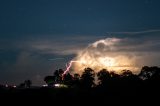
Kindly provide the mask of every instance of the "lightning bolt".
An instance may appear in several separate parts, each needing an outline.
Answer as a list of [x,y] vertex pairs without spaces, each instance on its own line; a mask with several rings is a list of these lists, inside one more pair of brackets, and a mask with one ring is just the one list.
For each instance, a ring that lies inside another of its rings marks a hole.
[[66,63],[66,69],[62,75],[62,79],[66,73],[69,72],[70,69],[73,63],[77,62],[81,62],[79,61],[72,61],[74,60],[70,61],[68,65]]

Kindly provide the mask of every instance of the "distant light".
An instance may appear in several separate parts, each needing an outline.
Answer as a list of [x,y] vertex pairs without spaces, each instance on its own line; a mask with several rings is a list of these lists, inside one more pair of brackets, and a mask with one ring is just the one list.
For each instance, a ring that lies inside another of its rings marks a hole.
[[46,84],[41,86],[46,87],[49,85]]
[[7,83],[5,86],[7,89],[9,87]]
[[14,85],[13,88],[14,88],[18,87]]
[[58,87],[60,86],[60,84],[56,84],[53,86]]
[[67,85],[61,84],[54,84],[54,87],[59,88],[67,88]]

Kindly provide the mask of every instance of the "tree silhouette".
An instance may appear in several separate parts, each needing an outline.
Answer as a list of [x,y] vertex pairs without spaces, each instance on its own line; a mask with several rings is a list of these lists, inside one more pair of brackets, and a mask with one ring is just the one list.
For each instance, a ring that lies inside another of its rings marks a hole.
[[121,86],[125,88],[122,89],[131,89],[135,88],[139,86],[141,82],[140,78],[136,75],[131,72],[133,71],[127,70],[123,70],[121,76],[120,74],[121,78],[120,76],[121,84]]
[[159,80],[160,82],[160,68],[155,66],[153,67],[144,66],[141,70],[140,75],[139,73],[139,77],[143,79],[144,80],[151,81],[154,80],[152,81],[156,80],[158,81]]
[[56,70],[53,75],[55,78],[55,83],[62,83],[62,75],[64,71],[61,69],[57,70]]
[[81,83],[82,87],[89,89],[90,88],[94,85],[94,80],[95,74],[94,70],[93,70],[90,68],[85,68],[84,71],[81,76]]
[[73,79],[75,80],[79,80],[80,79],[80,75],[76,73],[76,75],[75,73]]
[[122,70],[121,76],[128,77],[128,76],[132,76],[133,75],[132,71],[128,70]]
[[25,80],[24,83],[26,87],[26,88],[30,88],[32,83],[31,80]]
[[110,72],[111,77],[116,79],[120,77],[121,76],[113,71]]
[[121,81],[124,81],[121,83],[126,83],[124,84],[129,85],[136,81],[136,83],[139,79],[140,78],[136,75],[131,72],[133,71],[127,70],[122,70],[122,72],[120,76],[121,77]]
[[139,75],[141,79],[142,78],[144,80],[149,79],[152,75],[152,70],[149,68],[151,67],[145,66],[144,67],[143,66]]
[[72,81],[73,84],[74,89],[75,88],[79,88],[80,86],[80,75],[76,73],[75,75],[74,73],[73,79],[73,83]]
[[73,85],[73,78],[71,74],[69,73],[65,75],[64,74],[63,82],[66,86],[67,84],[69,88],[70,87]]
[[53,86],[53,85],[55,82],[55,77],[53,76],[46,76],[44,79],[44,80],[47,84],[49,86]]
[[21,88],[25,88],[25,83],[20,83],[18,87]]
[[160,81],[160,68],[155,66],[156,67],[151,67],[152,73],[152,77],[149,79],[151,80],[155,81],[154,80]]
[[106,84],[110,82],[109,81],[111,78],[111,74],[105,69],[103,69],[97,73],[98,80],[100,81],[99,84],[100,85],[105,86],[103,85],[108,85]]
[[[111,71],[110,74],[111,78],[108,84],[109,88],[108,86],[108,90],[116,91],[119,86],[121,85],[120,82],[120,75],[116,73],[113,71]],[[112,91],[112,93],[113,93],[113,92]]]

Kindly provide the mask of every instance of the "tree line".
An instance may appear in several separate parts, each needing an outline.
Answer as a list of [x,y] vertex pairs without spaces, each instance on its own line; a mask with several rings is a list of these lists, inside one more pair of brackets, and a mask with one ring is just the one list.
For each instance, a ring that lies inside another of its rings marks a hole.
[[147,66],[143,66],[139,74],[133,74],[132,71],[128,70],[122,70],[121,74],[118,74],[113,71],[111,71],[111,72],[106,69],[101,69],[97,74],[93,69],[89,68],[85,68],[81,75],[76,73],[77,74],[72,75],[69,73],[63,76],[62,75],[64,71],[61,69],[57,70],[50,76],[46,76],[44,79],[44,80],[47,84],[47,85],[51,87],[52,86],[55,84],[62,84],[66,85],[70,88],[83,88],[88,89],[96,87],[99,88],[113,88],[111,89],[118,87],[125,88],[126,86],[132,88],[138,86],[144,85],[147,84],[145,83],[154,85],[152,84],[159,83],[156,81],[160,81],[160,68],[156,66],[152,67]]

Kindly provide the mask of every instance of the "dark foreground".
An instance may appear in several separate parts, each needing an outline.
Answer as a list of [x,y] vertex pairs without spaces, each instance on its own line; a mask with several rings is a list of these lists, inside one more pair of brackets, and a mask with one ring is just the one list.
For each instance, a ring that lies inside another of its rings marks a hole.
[[102,88],[101,87],[97,88],[87,89],[89,90],[83,89],[79,89],[73,88],[75,89],[69,88],[42,88],[30,89],[32,88],[24,89],[1,89],[0,92],[1,104],[2,102],[9,103],[20,103],[29,104],[38,103],[36,104],[43,103],[50,103],[54,104],[63,105],[63,104],[68,105],[72,104],[77,105],[81,104],[83,105],[88,104],[92,105],[99,104],[99,105],[104,104],[110,104],[129,105],[149,104],[153,105],[154,104],[159,105],[160,103],[160,98],[159,100],[160,92],[159,86],[145,86],[137,87],[129,89],[127,88],[131,88],[126,86],[126,89],[116,88],[116,87],[112,89]]
[[[77,75],[76,74],[73,78],[70,74],[65,75],[62,81],[61,75],[62,71],[63,70],[60,70],[52,76],[48,76],[44,79],[50,88],[46,87],[30,88],[30,84],[26,83],[27,86],[20,86],[17,88],[10,88],[0,87],[0,99],[2,104],[2,102],[9,103],[14,103],[24,105],[28,104],[30,105],[34,103],[39,104],[43,103],[47,104],[51,104],[56,106],[63,105],[81,105],[83,106],[88,104],[91,105],[97,105],[95,104],[102,105],[113,104],[130,106],[131,105],[135,106],[140,105],[144,106],[145,105],[154,105],[159,106],[160,104],[160,68],[158,67],[149,67],[145,66],[147,67],[143,67],[139,75],[134,75],[131,71],[125,70],[121,75],[103,70],[97,73],[98,79],[100,81],[98,85],[94,84],[94,77],[95,73],[92,69],[88,68],[85,69],[81,76]],[[67,85],[64,89],[64,86],[60,88],[54,88],[52,87],[56,84],[62,84]]]

